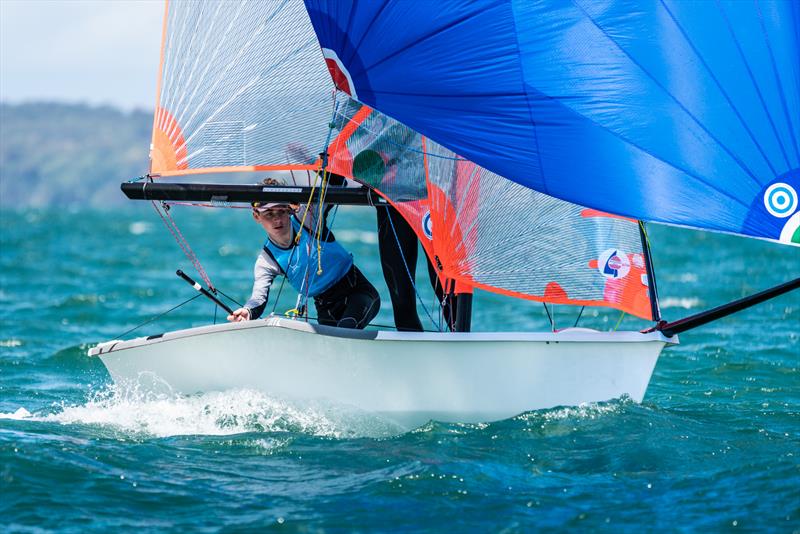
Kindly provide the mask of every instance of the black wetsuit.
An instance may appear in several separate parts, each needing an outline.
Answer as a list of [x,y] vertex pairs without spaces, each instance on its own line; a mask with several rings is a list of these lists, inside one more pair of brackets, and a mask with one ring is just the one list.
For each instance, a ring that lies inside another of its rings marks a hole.
[[330,288],[318,296],[314,297],[314,301],[318,316],[318,322],[323,325],[362,329],[378,314],[380,306],[380,298],[376,289],[366,278],[354,264],[346,275]]
[[[391,298],[395,324],[398,331],[423,331],[416,307],[417,297],[414,287],[414,283],[418,253],[418,239],[412,228],[394,207],[380,205],[377,209],[378,243],[383,273]],[[443,315],[448,326],[452,330],[454,310],[444,298],[444,293],[435,270],[428,257],[426,257],[430,282],[440,302],[444,302]]]

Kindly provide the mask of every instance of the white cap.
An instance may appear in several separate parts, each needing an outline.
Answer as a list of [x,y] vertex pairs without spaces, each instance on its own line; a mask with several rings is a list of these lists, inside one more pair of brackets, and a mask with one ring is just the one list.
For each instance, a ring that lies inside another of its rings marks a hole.
[[289,207],[289,204],[285,202],[254,202],[250,205],[252,205],[253,209],[260,213],[262,213],[272,208],[282,206]]

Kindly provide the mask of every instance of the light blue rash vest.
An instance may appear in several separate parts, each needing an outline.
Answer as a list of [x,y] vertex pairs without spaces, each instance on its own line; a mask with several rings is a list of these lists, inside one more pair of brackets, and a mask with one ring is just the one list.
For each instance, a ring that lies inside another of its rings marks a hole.
[[[322,240],[322,273],[317,275],[318,263],[318,254],[316,241],[308,230],[304,229],[301,233],[300,241],[295,246],[293,237],[292,245],[287,248],[283,248],[273,243],[268,237],[265,243],[263,249],[278,265],[294,289],[300,293],[306,293],[306,285],[310,284],[307,294],[311,297],[318,296],[339,281],[351,268],[353,264],[352,255],[337,242]],[[300,221],[293,216],[291,221],[295,236],[301,229]],[[330,231],[326,228],[322,232],[332,238]]]

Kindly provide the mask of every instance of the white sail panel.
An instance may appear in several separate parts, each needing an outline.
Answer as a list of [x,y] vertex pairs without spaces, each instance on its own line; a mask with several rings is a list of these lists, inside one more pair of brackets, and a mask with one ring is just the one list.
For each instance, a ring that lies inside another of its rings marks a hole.
[[150,173],[165,176],[205,172],[263,170],[273,168],[311,168],[325,144],[334,105],[333,86],[303,3],[291,0],[264,2],[173,1],[167,4],[160,84],[153,136]]

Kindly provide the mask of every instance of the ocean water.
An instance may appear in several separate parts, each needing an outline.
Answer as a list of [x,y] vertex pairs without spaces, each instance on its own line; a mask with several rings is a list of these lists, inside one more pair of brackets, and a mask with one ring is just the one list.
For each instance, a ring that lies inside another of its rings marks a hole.
[[[187,397],[156,395],[114,387],[101,362],[85,355],[91,344],[113,338],[195,295],[173,272],[177,267],[193,275],[193,269],[149,205],[133,203],[121,211],[0,211],[0,528],[3,532],[145,530],[218,531],[274,530],[313,532],[362,531],[529,531],[538,529],[620,531],[800,531],[800,293],[789,294],[681,336],[681,344],[662,354],[642,405],[623,399],[590,405],[533,411],[499,422],[469,426],[436,421],[406,432],[379,418],[320,406],[298,406],[256,391],[234,390]],[[676,319],[799,276],[800,251],[764,242],[654,226],[651,237],[664,317]],[[240,302],[248,296],[255,254],[263,238],[245,210],[203,210],[175,207],[173,215],[217,286]],[[358,265],[385,295],[379,323],[391,324],[391,314],[377,259],[374,213],[370,208],[349,208],[337,215],[337,237],[353,251]],[[478,292],[473,319],[475,330],[546,330],[549,322],[541,305]],[[209,323],[215,319],[213,306],[201,298],[134,332],[130,337]],[[586,310],[580,325],[613,330],[620,313]],[[570,327],[578,311],[556,306],[556,325]],[[646,323],[626,317],[618,328],[639,329]],[[293,294],[283,293],[277,310],[293,308]],[[427,308],[433,306],[425,283],[419,285]]]

